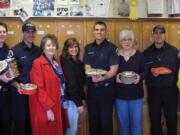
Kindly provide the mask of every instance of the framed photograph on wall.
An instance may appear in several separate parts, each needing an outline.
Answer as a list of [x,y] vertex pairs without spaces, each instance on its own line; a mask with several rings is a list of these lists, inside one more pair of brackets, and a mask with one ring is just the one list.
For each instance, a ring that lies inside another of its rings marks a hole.
[[10,0],[0,0],[0,9],[5,8],[10,8]]
[[171,15],[176,14],[180,14],[180,1],[178,0],[168,0],[168,14],[173,14]]
[[57,16],[68,16],[69,9],[67,8],[69,7],[58,7],[57,10]]
[[79,0],[69,0],[69,3],[72,4],[80,4]]
[[10,0],[0,0],[0,16],[8,16],[9,15],[10,7]]
[[81,6],[77,4],[78,5],[71,5],[70,10],[70,16],[83,16],[84,15],[83,12],[84,14],[83,10],[83,6]]
[[68,0],[57,0],[57,4],[62,5],[68,5]]
[[45,1],[39,0],[34,0],[33,3],[33,16],[53,16],[54,14],[54,8],[55,10],[54,6],[54,2],[56,1],[52,0],[43,0]]
[[163,14],[164,12],[164,0],[147,0],[148,7],[147,5],[148,10],[148,14]]
[[95,0],[95,4],[94,15],[97,16],[108,16],[109,8],[110,4],[110,0]]

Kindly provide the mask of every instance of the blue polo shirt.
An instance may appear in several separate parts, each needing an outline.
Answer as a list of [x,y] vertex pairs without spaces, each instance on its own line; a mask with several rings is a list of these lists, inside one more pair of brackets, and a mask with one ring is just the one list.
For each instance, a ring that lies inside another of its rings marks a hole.
[[[109,69],[110,71],[110,66],[119,64],[119,58],[116,52],[117,52],[117,47],[113,44],[105,39],[101,44],[97,45],[95,40],[94,42],[89,44],[85,47],[85,51],[83,60],[84,64],[91,65],[91,67],[96,68],[98,68],[103,69],[108,71]],[[106,80],[106,81],[110,81],[113,79],[108,79],[110,80]]]
[[41,49],[33,44],[31,48],[30,48],[26,45],[24,41],[23,41],[19,43],[13,48],[12,49],[13,53],[13,57],[16,58],[20,74],[18,78],[17,77],[18,82],[26,83],[30,82],[30,79],[29,74],[32,66],[32,62],[38,57],[39,57],[41,53]]

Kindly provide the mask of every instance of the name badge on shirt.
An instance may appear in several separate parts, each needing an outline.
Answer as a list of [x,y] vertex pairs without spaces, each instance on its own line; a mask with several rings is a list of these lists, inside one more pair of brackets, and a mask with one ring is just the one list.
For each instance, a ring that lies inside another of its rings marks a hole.
[[151,64],[155,62],[152,61],[150,61],[145,64]]
[[22,56],[22,57],[19,58],[21,59],[26,59],[27,57],[26,56]]
[[93,52],[88,52],[88,54],[93,55],[95,53]]

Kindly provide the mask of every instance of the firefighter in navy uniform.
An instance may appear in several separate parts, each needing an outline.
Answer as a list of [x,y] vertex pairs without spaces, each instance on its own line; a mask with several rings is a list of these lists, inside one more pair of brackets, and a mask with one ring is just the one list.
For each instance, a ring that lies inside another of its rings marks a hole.
[[95,75],[90,77],[88,83],[87,99],[88,111],[89,121],[90,131],[91,135],[113,135],[113,128],[112,117],[114,98],[114,76],[115,76],[118,69],[119,61],[118,55],[116,53],[117,47],[110,42],[106,40],[106,29],[107,31],[106,24],[103,22],[96,22],[94,25],[94,34],[96,38],[94,42],[91,43],[85,47],[84,60],[86,70],[87,69],[91,67],[92,68],[96,68],[103,69],[108,71],[106,75]]
[[[180,60],[180,54],[178,50],[174,47],[165,41],[165,29],[162,25],[158,25],[154,27],[153,32],[154,43],[144,51],[144,54],[146,58],[147,67],[149,71],[146,80],[146,82],[148,90],[148,99],[150,115],[151,125],[151,134],[154,135],[163,135],[162,131],[161,120],[162,110],[164,111],[168,133],[167,135],[177,135],[177,104],[178,92],[176,82],[177,84],[177,78]],[[172,72],[168,74],[163,74],[153,73],[151,69],[153,68],[157,68],[158,67],[163,67],[167,68]]]
[[13,57],[16,58],[20,74],[18,78],[15,79],[13,83],[14,89],[12,89],[12,116],[14,124],[14,126],[13,135],[31,135],[30,121],[29,110],[28,95],[25,95],[21,94],[20,89],[21,91],[20,83],[29,83],[30,81],[29,74],[31,69],[32,63],[36,58],[40,56],[41,52],[40,48],[34,45],[33,41],[35,36],[36,30],[36,29],[35,25],[30,22],[25,22],[22,27],[23,36],[23,40],[14,47],[12,49],[13,53]]
[[[6,83],[9,81],[13,79],[7,77],[7,72],[6,72],[0,75],[0,135],[10,135],[11,129],[11,101],[10,84]],[[7,34],[7,25],[4,23],[0,22],[0,60],[5,60],[7,58],[9,50],[7,44],[6,45],[5,41]]]

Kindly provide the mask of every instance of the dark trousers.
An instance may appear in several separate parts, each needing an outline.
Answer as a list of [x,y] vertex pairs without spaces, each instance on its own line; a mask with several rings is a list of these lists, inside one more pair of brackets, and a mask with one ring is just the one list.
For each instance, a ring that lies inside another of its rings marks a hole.
[[88,112],[89,120],[90,134],[93,135],[113,135],[113,128],[112,117],[114,98],[114,90],[112,85],[104,86],[106,85],[93,86],[95,85],[90,85],[88,89],[87,98]]
[[13,89],[12,92],[12,117],[14,124],[14,126],[13,135],[31,135],[30,120],[29,111],[28,96],[22,94],[22,95],[19,94],[16,89]]
[[168,133],[167,135],[177,135],[177,102],[178,92],[176,87],[165,87],[163,88],[148,88],[148,98],[150,115],[151,125],[151,135],[163,135],[162,130],[161,120],[162,110],[164,111]]
[[11,131],[11,104],[10,106],[11,100],[10,102],[11,98],[10,91],[5,91],[7,92],[0,92],[0,135],[10,135]]

